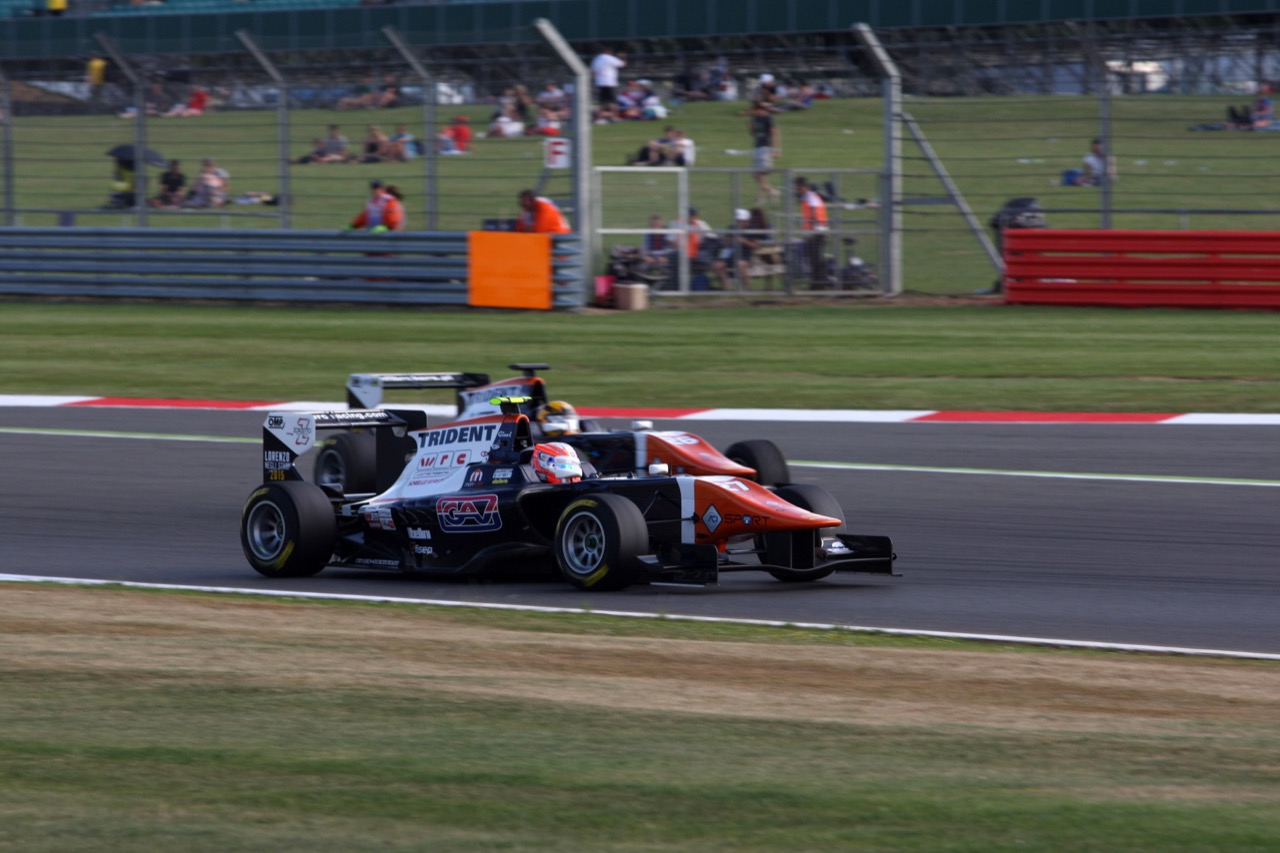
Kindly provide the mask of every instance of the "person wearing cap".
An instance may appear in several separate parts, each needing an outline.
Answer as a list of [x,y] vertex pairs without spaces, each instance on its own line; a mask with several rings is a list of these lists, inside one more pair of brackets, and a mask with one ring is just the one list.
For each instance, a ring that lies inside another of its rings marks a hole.
[[521,191],[518,197],[521,212],[516,221],[515,228],[516,232],[561,234],[570,233],[571,229],[567,221],[555,203],[549,199],[538,195],[530,188]]
[[734,221],[727,230],[728,237],[712,267],[713,272],[723,290],[729,290],[728,271],[731,265],[735,270],[740,289],[744,288],[749,277],[749,266],[755,250],[760,247],[765,236],[757,226],[757,222],[763,223],[762,228],[767,231],[767,223],[764,219],[764,212],[757,207],[756,214],[744,208],[735,209]]
[[469,153],[469,148],[474,134],[469,126],[469,118],[465,115],[457,115],[451,123],[437,135],[439,153],[443,154],[458,155]]
[[361,211],[349,225],[347,230],[366,230],[372,232],[397,231],[402,230],[404,222],[403,206],[399,198],[388,190],[380,180],[373,180],[370,185],[370,197]]
[[751,109],[748,123],[753,145],[753,168],[759,191],[757,198],[757,204],[780,196],[780,192],[769,184],[769,175],[773,168],[774,158],[780,154],[779,132],[773,118],[772,113],[765,101],[757,99]]

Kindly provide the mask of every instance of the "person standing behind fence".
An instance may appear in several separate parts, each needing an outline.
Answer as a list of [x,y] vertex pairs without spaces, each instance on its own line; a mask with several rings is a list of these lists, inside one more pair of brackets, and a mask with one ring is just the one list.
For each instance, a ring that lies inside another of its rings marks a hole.
[[753,104],[749,118],[749,129],[753,144],[753,167],[759,190],[756,203],[760,204],[768,199],[780,197],[780,192],[769,184],[769,175],[773,168],[773,159],[780,154],[779,132],[770,110],[764,101],[756,100]]
[[371,232],[394,231],[402,230],[404,222],[403,206],[399,198],[377,179],[370,183],[371,194],[363,209],[348,226],[348,230],[366,230]]
[[567,221],[555,203],[547,198],[539,196],[529,188],[521,191],[518,197],[521,212],[515,223],[516,232],[562,234],[570,233],[571,229]]
[[828,217],[825,202],[819,193],[810,186],[806,178],[798,176],[795,180],[795,193],[800,205],[802,229],[807,233],[804,242],[804,255],[810,271],[812,284],[816,287],[825,287],[828,283],[825,255],[826,234],[828,230]]

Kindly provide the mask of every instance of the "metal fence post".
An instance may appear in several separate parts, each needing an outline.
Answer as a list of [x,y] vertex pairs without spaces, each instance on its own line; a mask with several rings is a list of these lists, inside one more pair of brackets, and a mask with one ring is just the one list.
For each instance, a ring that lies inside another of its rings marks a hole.
[[277,110],[278,162],[279,177],[278,182],[278,202],[281,224],[286,228],[291,226],[291,188],[290,184],[289,119],[288,113],[289,101],[288,83],[284,77],[257,45],[247,31],[242,29],[235,32],[235,35],[272,79],[279,91]]
[[853,24],[853,31],[858,39],[867,49],[882,78],[884,168],[880,202],[881,236],[880,252],[883,290],[886,295],[898,295],[903,291],[902,247],[903,230],[902,213],[901,137],[897,127],[901,111],[901,78],[898,68],[870,27],[864,23]]
[[595,220],[592,208],[593,200],[591,192],[592,164],[591,76],[587,67],[551,22],[543,17],[534,20],[534,27],[575,76],[572,120],[575,149],[573,153],[575,226],[580,238],[581,264],[581,288],[583,305],[592,279],[591,271],[599,268],[600,260],[597,256],[598,246],[591,225]]

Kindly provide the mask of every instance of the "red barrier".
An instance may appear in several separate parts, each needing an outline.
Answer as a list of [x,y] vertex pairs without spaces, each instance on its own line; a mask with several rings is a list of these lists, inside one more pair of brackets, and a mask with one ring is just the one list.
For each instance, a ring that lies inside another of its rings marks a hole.
[[1280,232],[1023,229],[1007,229],[1003,234],[1005,302],[1015,304],[1098,305],[1136,307],[1280,308]]

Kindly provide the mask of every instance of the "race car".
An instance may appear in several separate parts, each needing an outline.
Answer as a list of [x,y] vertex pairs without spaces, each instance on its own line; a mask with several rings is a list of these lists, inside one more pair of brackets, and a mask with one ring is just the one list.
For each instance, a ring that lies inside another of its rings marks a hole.
[[[497,565],[553,562],[565,580],[581,590],[614,590],[641,583],[714,584],[722,572],[763,569],[782,582],[815,581],[838,571],[892,574],[895,557],[889,537],[843,533],[844,514],[832,495],[813,485],[792,485],[770,490],[748,479],[730,476],[672,475],[658,462],[644,475],[602,476],[572,448],[560,442],[537,442],[520,399],[501,402],[499,413],[429,426],[421,410],[365,409],[331,412],[270,412],[263,425],[263,484],[251,492],[242,512],[240,538],[245,555],[255,571],[272,578],[310,576],[331,565],[439,575],[477,574]],[[378,493],[355,495],[305,481],[294,463],[315,445],[319,431],[358,429],[374,434],[378,467],[396,472],[392,484]]]
[[[492,383],[487,374],[464,372],[385,374],[352,373],[347,384],[347,404],[354,409],[374,409],[382,404],[386,389],[456,389],[456,412],[450,413],[457,421],[497,414],[501,410],[491,400],[524,398],[519,410],[529,418],[535,438],[553,437],[577,448],[581,456],[603,474],[643,473],[654,463],[667,465],[671,473],[702,475],[718,474],[749,478],[766,485],[784,485],[791,481],[785,457],[773,442],[759,439],[736,442],[722,453],[698,436],[685,431],[654,431],[649,421],[634,421],[630,430],[604,430],[594,419],[580,418],[566,402],[549,400],[545,381],[537,371],[551,369],[545,363],[519,363],[508,366],[522,375]],[[324,441],[317,454],[313,471],[314,482],[348,491],[363,492],[376,489],[373,436],[351,431]]]

